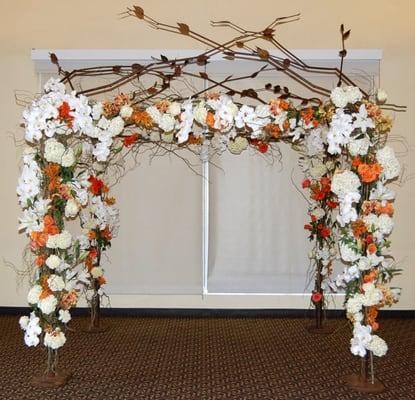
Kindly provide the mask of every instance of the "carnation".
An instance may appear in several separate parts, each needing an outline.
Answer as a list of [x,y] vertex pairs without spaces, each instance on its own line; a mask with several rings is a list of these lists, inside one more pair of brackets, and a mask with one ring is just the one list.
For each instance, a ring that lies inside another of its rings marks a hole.
[[338,171],[334,174],[331,185],[331,191],[336,194],[340,198],[344,198],[346,194],[353,192],[357,192],[360,187],[361,183],[359,177],[353,172],[349,170],[342,171]]
[[65,285],[65,283],[62,278],[58,275],[53,274],[48,278],[47,282],[50,289],[51,290],[54,292],[60,291],[64,289]]
[[58,303],[57,299],[54,295],[50,295],[45,298],[41,299],[38,301],[38,305],[43,314],[47,314],[46,315],[50,314],[55,311],[56,307]]
[[73,199],[69,199],[66,204],[65,207],[65,216],[68,218],[73,218],[77,215],[79,211],[79,207],[77,202]]
[[399,162],[396,157],[393,148],[386,146],[381,149],[377,151],[376,155],[377,161],[383,166],[382,176],[387,180],[393,179],[399,176],[401,171]]
[[44,345],[51,348],[55,350],[61,347],[65,344],[66,340],[66,338],[63,332],[58,328],[57,327],[54,331],[46,333],[44,339]]
[[29,304],[36,304],[39,300],[40,295],[42,292],[42,287],[39,285],[35,285],[30,289],[28,294],[27,296],[27,300]]
[[45,262],[48,268],[49,268],[53,270],[59,267],[62,261],[57,255],[53,255],[53,254],[47,258]]
[[367,350],[372,351],[374,355],[380,357],[384,356],[387,352],[388,351],[388,347],[386,343],[383,339],[376,335],[372,335],[372,339],[371,340],[366,346]]

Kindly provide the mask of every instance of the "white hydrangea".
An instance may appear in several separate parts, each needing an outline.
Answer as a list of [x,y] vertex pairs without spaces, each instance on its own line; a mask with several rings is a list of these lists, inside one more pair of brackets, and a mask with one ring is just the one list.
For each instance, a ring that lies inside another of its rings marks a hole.
[[46,247],[53,249],[59,248],[60,249],[66,249],[70,247],[72,243],[72,236],[69,231],[64,230],[59,234],[53,235],[49,235],[47,240]]
[[54,292],[60,291],[64,289],[65,287],[65,283],[63,279],[58,275],[53,274],[48,278],[47,282],[50,289],[51,290]]
[[48,268],[54,270],[59,267],[62,261],[57,255],[51,254],[53,255],[48,256],[48,257],[45,262]]
[[356,102],[361,100],[363,96],[359,88],[354,86],[348,86],[344,87],[337,87],[331,91],[331,99],[334,105],[339,108],[344,108],[348,104],[355,104]]
[[53,295],[50,295],[45,298],[39,300],[37,304],[42,312],[42,313],[47,315],[50,314],[55,311],[58,302],[57,298]]
[[75,158],[74,150],[71,148],[67,148],[69,149],[66,149],[62,156],[61,161],[61,165],[64,167],[70,167],[74,165],[76,161],[76,156]]
[[367,350],[372,351],[374,355],[380,357],[384,356],[387,352],[388,351],[388,347],[386,343],[383,339],[376,335],[372,335],[371,341],[366,345]]
[[388,235],[392,232],[394,224],[393,220],[389,215],[385,214],[381,214],[378,218],[377,223],[378,228],[383,235]]
[[62,160],[62,157],[65,152],[65,146],[54,138],[53,138],[46,140],[45,145],[44,155],[46,160],[53,163],[61,164]]
[[401,170],[399,162],[396,157],[393,148],[386,146],[381,149],[377,151],[376,155],[377,161],[381,164],[383,168],[382,175],[386,180],[390,180],[395,178],[400,175]]
[[51,348],[55,350],[61,347],[65,344],[66,340],[66,338],[63,332],[58,328],[57,327],[54,331],[46,333],[44,339],[44,345]]
[[342,171],[336,171],[333,177],[331,187],[331,191],[337,195],[340,199],[345,197],[349,193],[357,192],[361,185],[359,177],[353,172],[349,170]]
[[347,301],[346,305],[346,309],[347,313],[353,315],[360,312],[362,310],[363,304],[363,295],[361,294],[355,294],[354,296],[350,297]]
[[362,288],[364,292],[363,301],[363,305],[368,307],[376,305],[382,302],[383,298],[383,294],[381,290],[377,288],[373,282],[363,283]]

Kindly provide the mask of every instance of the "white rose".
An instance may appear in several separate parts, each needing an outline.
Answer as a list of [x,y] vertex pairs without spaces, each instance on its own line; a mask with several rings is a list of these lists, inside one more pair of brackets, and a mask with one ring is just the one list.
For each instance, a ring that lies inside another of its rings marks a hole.
[[50,255],[46,260],[45,262],[48,268],[52,269],[53,270],[59,267],[61,263],[62,260],[56,255]]
[[60,276],[53,274],[48,278],[47,282],[50,289],[54,292],[63,290],[65,286],[65,284],[63,280]]
[[50,314],[55,311],[58,302],[55,296],[54,295],[50,295],[45,298],[38,301],[38,305],[43,314],[47,314],[46,315]]
[[34,285],[29,291],[29,292],[27,296],[27,300],[29,304],[36,304],[39,300],[40,295],[42,291],[42,287],[39,285]]
[[78,213],[79,211],[79,207],[77,202],[73,199],[69,199],[66,204],[65,207],[65,215],[67,218],[71,218],[75,217]]
[[133,108],[128,105],[125,105],[121,107],[120,111],[120,115],[123,119],[127,119],[130,118],[133,112]]

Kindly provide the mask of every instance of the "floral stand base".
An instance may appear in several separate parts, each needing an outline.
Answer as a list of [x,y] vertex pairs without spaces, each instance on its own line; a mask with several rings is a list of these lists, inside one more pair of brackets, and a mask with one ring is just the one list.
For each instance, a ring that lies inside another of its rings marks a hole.
[[108,326],[98,325],[100,326],[89,325],[84,331],[88,333],[103,333],[109,330],[109,328]]
[[374,378],[373,384],[371,379],[366,379],[359,374],[355,373],[350,375],[345,378],[346,384],[351,388],[357,391],[365,393],[379,393],[385,391],[385,386],[378,379]]
[[72,375],[72,373],[68,371],[62,370],[58,370],[56,373],[50,372],[46,374],[33,377],[31,382],[33,386],[40,388],[55,388],[63,386],[68,382]]

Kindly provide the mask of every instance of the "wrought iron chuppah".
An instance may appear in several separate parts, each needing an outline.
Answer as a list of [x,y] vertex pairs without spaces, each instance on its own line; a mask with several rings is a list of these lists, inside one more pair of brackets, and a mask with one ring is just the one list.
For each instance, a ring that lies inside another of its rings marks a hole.
[[[48,120],[63,125],[51,130],[49,125],[30,133],[30,142],[38,144],[39,151],[33,159],[26,154],[28,166],[35,162],[44,175],[43,196],[50,199],[53,208],[44,215],[43,232],[30,233],[38,267],[43,268],[37,287],[38,294],[32,293],[29,303],[36,304],[56,293],[67,290],[53,272],[63,267],[51,266],[50,258],[61,256],[60,250],[48,249],[66,249],[67,235],[49,243],[48,236],[59,236],[64,226],[62,210],[67,218],[77,214],[73,192],[81,189],[84,184],[93,195],[94,209],[103,204],[111,206],[113,200],[108,194],[108,188],[98,176],[122,166],[119,157],[125,147],[134,157],[139,154],[139,146],[150,145],[158,155],[173,154],[188,162],[179,152],[184,149],[202,156],[206,163],[209,158],[209,148],[205,146],[222,134],[227,137],[229,151],[236,153],[249,145],[263,153],[267,152],[271,143],[284,142],[299,148],[311,131],[321,125],[330,125],[332,120],[345,118],[346,128],[354,118],[362,135],[369,129],[374,130],[372,147],[381,146],[391,123],[370,99],[370,95],[356,85],[343,71],[344,58],[348,55],[344,45],[351,32],[341,28],[340,68],[314,66],[307,64],[286,48],[276,38],[280,26],[297,20],[299,15],[277,18],[261,31],[249,31],[229,21],[211,22],[214,27],[226,27],[237,33],[231,40],[221,43],[194,31],[185,23],[170,25],[157,21],[145,14],[141,7],[132,7],[121,16],[138,18],[156,29],[182,35],[194,39],[209,49],[195,56],[171,59],[163,55],[147,64],[118,65],[83,68],[67,71],[63,70],[56,55],[51,53],[51,62],[56,65],[64,83],[74,90],[79,88],[78,79],[83,79],[82,87],[73,98],[66,99],[59,84],[49,85],[50,99],[57,108]],[[351,159],[339,146],[345,144],[347,138],[332,138],[334,149],[326,151],[321,161],[326,171],[315,183],[306,178],[302,186],[311,189],[313,201],[322,202],[327,209],[319,216],[312,214],[312,222],[307,228],[316,244],[316,252],[322,253],[326,244],[336,242],[330,232],[338,228],[329,211],[338,207],[337,196],[340,203],[349,206],[362,200],[371,204],[373,189],[381,190],[382,185],[376,189],[373,182],[379,178],[382,168],[376,161],[375,153]],[[81,243],[77,242],[68,260],[85,263],[92,277],[91,282],[94,292],[93,326],[99,316],[99,290],[104,281],[100,271],[100,254],[109,245],[112,235],[108,225],[93,229],[89,226],[88,252],[80,258]],[[82,152],[76,132],[89,136],[97,151],[94,155],[100,166],[98,170],[85,163],[84,167],[91,174],[86,181],[71,183],[75,178],[75,167],[65,159],[66,151],[57,157],[61,147],[69,145]],[[229,61],[242,60],[260,63],[261,67],[252,74],[215,79],[202,68],[218,55]],[[322,330],[324,297],[322,282],[330,267],[332,255],[315,257],[315,285],[312,299],[316,310],[316,330]],[[101,106],[98,117],[83,114],[77,110],[76,101],[89,102],[87,98],[120,89],[134,83],[134,88]],[[53,349],[55,341],[49,337],[59,336],[68,308],[68,297],[65,292],[65,301],[58,318],[54,318],[48,303],[40,304],[41,316],[45,313],[44,333]],[[331,190],[330,182],[346,165],[347,161],[361,176],[362,182],[350,171],[351,180],[356,189],[362,184],[361,192],[352,191],[353,199],[346,200],[342,190]],[[287,86],[269,82],[263,87],[252,87],[253,79],[263,72],[279,72],[303,87],[310,96],[304,96],[293,92]],[[306,76],[310,72],[336,77],[341,99],[336,103],[331,89],[317,84]],[[203,89],[194,89],[190,99],[171,89],[173,82],[188,79],[204,81]],[[360,225],[353,232],[358,231],[362,254],[376,253],[371,232]],[[255,115],[252,108],[241,104],[243,97],[263,107],[260,112],[274,113],[274,121],[260,126],[260,132],[255,125],[261,119],[268,121],[268,115]],[[172,104],[178,105],[171,127],[163,129],[155,116],[166,112]],[[210,109],[205,109],[200,104],[205,101],[226,103],[221,118]],[[369,384],[369,356],[372,350],[364,355],[363,377],[356,385]],[[144,131],[161,130],[164,136],[153,140],[148,134],[133,132],[138,128]],[[86,87],[88,78],[106,77],[107,83]],[[238,133],[230,134],[238,107],[241,114]],[[340,228],[357,219],[350,211],[341,218]],[[363,272],[363,278],[375,279],[379,273],[375,264],[370,273]],[[59,376],[53,362],[46,383],[50,384],[50,377]],[[399,111],[404,109],[394,104],[383,104],[382,108]],[[193,116],[192,107],[201,109],[202,121]],[[112,147],[112,137],[122,141],[124,147]],[[203,127],[203,134],[194,130],[194,119]],[[275,47],[281,55],[273,55],[265,47]],[[151,78],[154,83],[146,86],[144,78]],[[113,121],[115,133],[107,136]],[[62,143],[48,137],[60,135]],[[343,239],[353,244],[353,239],[344,234]],[[269,103],[266,99],[271,93],[274,99]],[[335,105],[322,99],[331,97]],[[367,115],[372,112],[377,125]],[[30,112],[26,117],[28,126],[31,122]],[[72,137],[76,138],[72,144],[65,136]],[[372,381],[369,388],[380,388]],[[106,116],[96,124],[100,114]],[[279,115],[283,115],[283,120],[275,122]],[[24,207],[32,208],[32,200]],[[177,124],[181,132],[174,131]],[[47,132],[44,139],[40,131]],[[97,137],[105,131],[104,138]],[[299,102],[295,108],[291,102]],[[346,117],[343,109],[348,107]],[[65,380],[60,376],[59,384]]]

